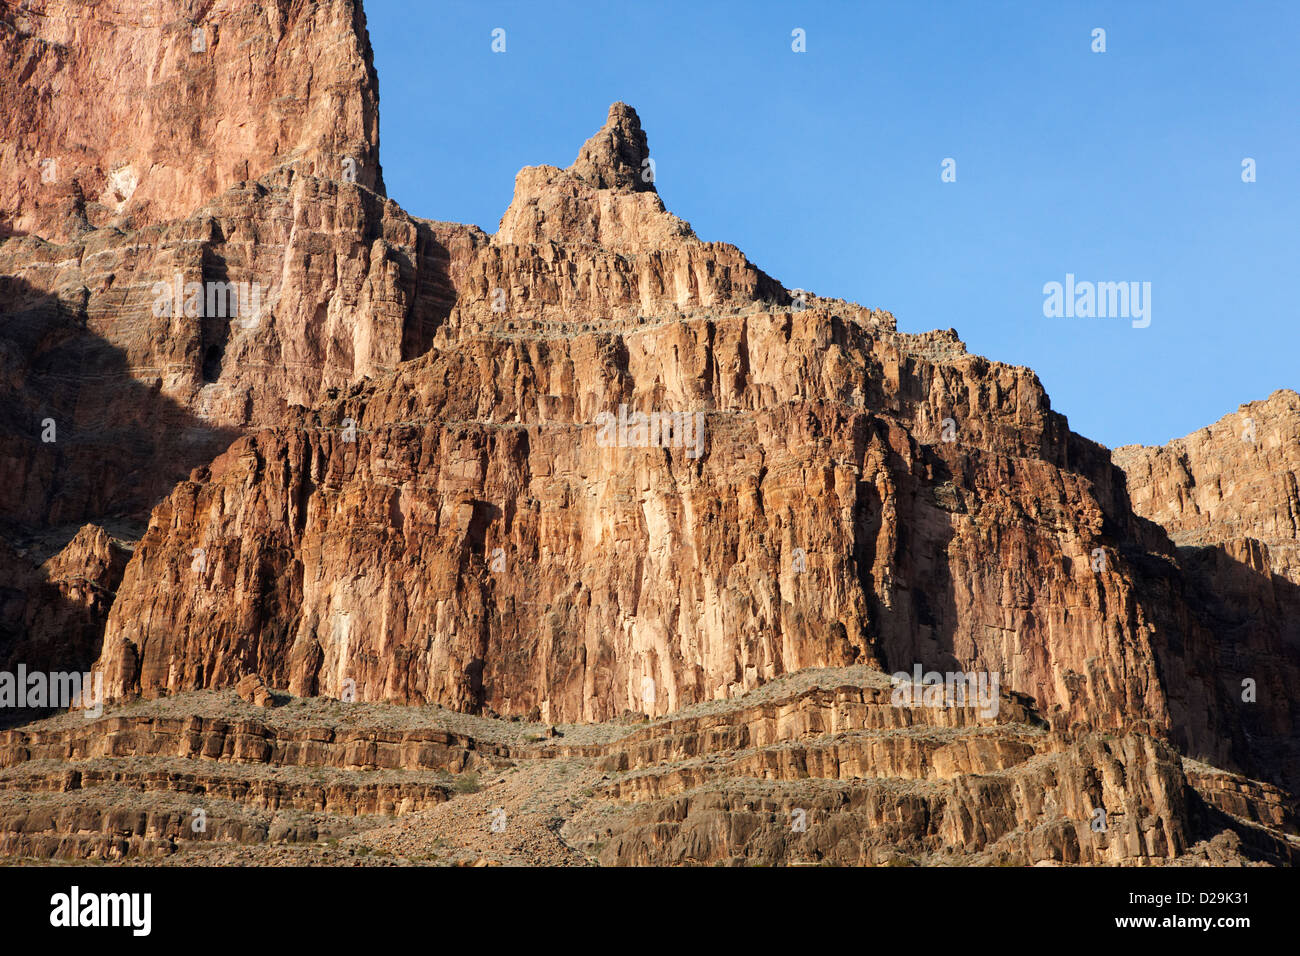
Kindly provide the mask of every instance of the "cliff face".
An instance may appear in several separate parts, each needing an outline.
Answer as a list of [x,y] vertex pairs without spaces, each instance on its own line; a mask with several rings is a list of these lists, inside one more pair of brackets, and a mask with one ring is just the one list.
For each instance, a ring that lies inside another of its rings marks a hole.
[[[619,103],[570,169],[525,169],[500,231],[461,268],[457,302],[431,353],[341,399],[242,441],[174,493],[155,515],[108,623],[104,659],[112,694],[153,693],[227,680],[264,665],[270,682],[336,697],[351,679],[361,699],[395,699],[598,721],[642,706],[642,682],[655,681],[653,714],[736,693],[794,669],[875,660],[883,667],[991,670],[1065,720],[1119,727],[1137,718],[1168,722],[1139,603],[1118,546],[1139,533],[1115,489],[1105,453],[1070,434],[1031,373],[967,356],[954,335],[898,336],[888,316],[830,300],[799,303],[730,247],[702,243],[648,190],[627,183],[642,164],[626,144],[646,143],[633,110]],[[619,423],[602,437],[602,415],[619,422],[628,415],[682,415],[683,434],[644,448]],[[188,585],[193,547],[208,549],[201,587]],[[1104,572],[1092,568],[1096,548],[1110,553]]]
[[[1115,450],[1114,460],[1124,471],[1135,511],[1162,525],[1176,545],[1180,571],[1198,618],[1207,624],[1214,640],[1202,643],[1200,669],[1220,691],[1204,703],[1236,712],[1243,733],[1255,758],[1247,763],[1252,772],[1295,787],[1300,774],[1296,740],[1300,735],[1300,715],[1294,688],[1300,685],[1300,426],[1300,395],[1281,389],[1264,401],[1252,402],[1202,430],[1161,447],[1126,447]],[[1170,644],[1184,640],[1173,632]]]
[[[1258,768],[1257,749],[1219,678],[1212,624],[1188,599],[1168,538],[1132,511],[1106,450],[1072,434],[1031,372],[967,355],[954,333],[897,334],[891,315],[820,297],[794,297],[728,246],[703,243],[633,176],[645,138],[631,109],[619,103],[570,169],[524,169],[498,234],[452,258],[448,271],[458,296],[428,355],[240,441],[160,504],[124,580],[106,630],[102,661],[112,697],[228,684],[250,670],[296,693],[427,703],[564,720],[606,720],[630,708],[656,715],[739,693],[793,670],[868,661],[886,670],[986,671],[1031,698],[1055,726],[1143,730],[1169,736],[1196,755]],[[650,438],[650,421],[675,414],[668,437]],[[1267,739],[1285,750],[1282,716]]]
[[[0,249],[0,370],[12,391],[5,395],[0,516],[26,526],[63,526],[112,513],[144,518],[152,504],[181,477],[229,443],[236,427],[276,422],[290,404],[315,404],[327,390],[385,371],[423,350],[454,297],[445,274],[450,244],[476,242],[477,230],[414,221],[384,197],[378,157],[378,92],[362,11],[355,1],[191,4],[170,0],[139,5],[37,2],[4,11],[4,121],[0,205],[7,217]],[[45,437],[45,422],[55,423],[56,439]]]
[[[351,2],[114,7],[49,2],[6,13],[3,93],[19,163],[0,173],[9,236],[0,238],[0,602],[0,663],[100,670],[110,702],[256,684],[302,696],[447,707],[450,711],[588,724],[728,703],[814,668],[977,674],[997,680],[1018,725],[996,739],[935,744],[869,735],[910,728],[876,693],[864,715],[789,719],[761,741],[695,729],[630,750],[573,751],[585,760],[664,766],[603,785],[600,798],[638,804],[616,834],[573,829],[604,863],[803,859],[751,804],[784,814],[797,795],[754,790],[753,778],[837,780],[824,805],[849,808],[818,837],[817,860],[885,862],[901,840],[942,853],[969,844],[991,860],[1117,862],[1180,858],[1204,831],[1201,799],[1272,827],[1292,818],[1287,796],[1263,783],[1300,786],[1294,690],[1300,683],[1295,393],[1280,393],[1253,411],[1255,444],[1244,453],[1227,423],[1164,449],[1106,449],[1071,432],[1032,372],[967,354],[955,331],[900,334],[890,313],[786,288],[728,244],[703,242],[658,197],[647,138],[633,109],[618,102],[569,168],[525,167],[497,232],[412,218],[383,196],[377,149],[377,89],[359,6]],[[104,106],[70,161],[81,197],[43,192],[17,171],[38,143],[65,143],[78,83],[121,54],[123,72],[91,100]],[[80,825],[56,807],[43,836],[0,821],[0,847],[52,846]],[[1106,798],[1131,816],[1123,842],[1096,844],[1086,818]],[[852,782],[863,775],[946,783],[919,796]],[[908,816],[890,843],[864,840],[892,799]],[[727,771],[676,766],[678,745],[727,756]],[[97,786],[145,772],[151,788],[175,785],[144,770],[94,767]],[[136,178],[129,196],[107,203],[102,190],[125,167]],[[1194,799],[1177,754],[1205,760]],[[839,727],[868,736],[835,744],[804,739]],[[8,763],[47,759],[14,737]],[[67,745],[79,755],[107,745],[91,733]],[[40,766],[13,786],[53,787]],[[148,729],[132,732],[134,753],[149,753]],[[423,786],[411,799],[439,802],[445,793]]]
[[1300,395],[1290,390],[1278,390],[1266,400],[1243,404],[1238,411],[1192,434],[1159,447],[1128,446],[1115,450],[1115,462],[1126,472],[1129,491],[1135,510],[1163,526],[1179,547],[1224,547],[1257,572],[1274,574],[1300,586]]
[[387,371],[429,346],[432,324],[449,309],[453,294],[446,272],[451,247],[475,245],[477,230],[416,221],[390,202],[353,184],[328,182],[282,170],[263,182],[238,185],[191,217],[129,233],[100,229],[62,246],[18,236],[0,245],[0,292],[7,304],[0,322],[0,371],[12,388],[3,398],[7,421],[0,428],[0,513],[24,524],[61,525],[115,512],[145,517],[152,504],[196,464],[209,460],[243,428],[279,421],[292,404],[311,405],[348,383]]
[[[38,2],[4,7],[0,20],[4,78],[0,226],[0,528],[6,539],[4,600],[0,609],[0,660],[34,666],[89,666],[98,654],[111,591],[91,602],[50,600],[48,558],[74,545],[78,533],[112,525],[126,542],[139,537],[154,505],[196,466],[208,462],[246,428],[278,421],[291,403],[312,404],[335,388],[388,369],[425,349],[454,297],[445,272],[453,247],[476,242],[477,229],[415,221],[383,197],[378,161],[377,85],[358,3],[72,4]],[[86,620],[94,639],[65,635],[59,623],[65,612]],[[131,188],[117,200],[102,199],[109,180]]]
[[6,81],[0,89],[0,233],[28,233],[59,241],[103,226],[137,228],[186,216],[236,183],[254,180],[285,164],[304,174],[343,180],[345,171],[357,183],[384,194],[378,151],[378,90],[359,0],[245,2],[241,0],[152,0],[92,3],[69,0],[27,0],[5,4],[0,21],[0,64]]

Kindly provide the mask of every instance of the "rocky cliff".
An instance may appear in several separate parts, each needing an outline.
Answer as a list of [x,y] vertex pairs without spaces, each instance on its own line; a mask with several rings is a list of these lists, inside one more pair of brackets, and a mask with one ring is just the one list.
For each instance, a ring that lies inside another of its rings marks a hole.
[[[1134,514],[1107,451],[1071,433],[1032,373],[968,355],[954,334],[900,335],[888,315],[837,301],[793,296],[728,246],[700,242],[639,177],[648,146],[633,110],[619,103],[570,169],[524,169],[496,236],[467,244],[447,269],[458,296],[426,355],[245,438],[182,484],[157,508],[109,616],[101,662],[113,697],[224,685],[251,670],[296,693],[439,704],[564,720],[606,720],[630,708],[655,715],[740,692],[797,669],[871,661],[883,668],[996,673],[1062,727],[1139,728],[1171,736],[1195,755],[1259,770],[1240,709],[1221,685],[1212,624],[1188,598],[1171,543],[1160,529]],[[677,426],[651,440],[652,421],[678,415]],[[1288,708],[1268,739],[1287,736]]]
[[[1237,713],[1243,733],[1254,756],[1245,763],[1256,773],[1295,789],[1300,772],[1296,741],[1300,736],[1300,720],[1294,687],[1300,686],[1300,497],[1300,395],[1281,389],[1264,401],[1252,402],[1197,433],[1155,448],[1131,446],[1115,450],[1114,461],[1123,469],[1135,511],[1162,525],[1176,545],[1178,567],[1196,614],[1213,636],[1199,653],[1201,670],[1221,691],[1203,704]],[[1171,646],[1186,637],[1174,631],[1168,639]]]
[[25,0],[2,5],[0,58],[6,83],[0,89],[0,234],[20,233],[57,241],[105,227],[138,228],[184,217],[237,183],[256,180],[281,167],[332,179],[348,178],[382,195],[384,190],[378,155],[378,90],[359,0],[304,3],[280,0],[252,3],[241,0],[154,0],[88,3],[69,0]]
[[[61,639],[54,612],[35,596],[45,561],[69,546],[82,528],[107,528],[129,544],[140,536],[153,505],[193,468],[209,461],[246,428],[277,422],[293,404],[310,405],[351,382],[391,369],[426,348],[454,298],[446,270],[454,247],[476,243],[479,230],[414,220],[385,198],[378,158],[377,84],[359,3],[187,4],[169,1],[143,5],[35,3],[0,8],[5,135],[0,194],[0,522],[6,541],[0,644],[55,648]],[[108,601],[96,605],[94,650],[30,659],[32,666],[89,665],[98,653]],[[114,182],[130,193],[105,199]]]
[[[377,86],[358,4],[323,2],[125,9],[35,4],[5,14],[6,96],[28,113],[12,139],[28,167],[37,143],[59,143],[67,113],[51,103],[128,46],[121,91],[134,105],[128,120],[106,111],[72,166],[84,203],[48,195],[12,170],[0,186],[11,233],[0,242],[0,562],[10,582],[0,597],[0,656],[8,663],[83,665],[103,674],[110,702],[171,696],[253,681],[290,694],[584,725],[726,703],[816,668],[955,673],[995,680],[1027,731],[934,754],[929,744],[861,739],[744,756],[749,740],[713,741],[726,767],[668,767],[602,789],[610,801],[646,803],[618,832],[590,837],[592,856],[613,863],[792,858],[785,840],[749,816],[754,777],[835,778],[824,805],[847,807],[816,859],[884,863],[898,842],[862,843],[905,803],[909,821],[896,838],[928,848],[1004,844],[987,859],[1115,862],[1181,858],[1224,813],[1270,829],[1265,857],[1288,858],[1280,827],[1300,778],[1293,688],[1298,685],[1295,393],[1278,393],[1259,410],[1249,454],[1218,433],[1168,450],[1107,449],[1071,432],[1033,372],[968,354],[955,331],[900,334],[890,313],[785,287],[728,244],[704,242],[657,195],[648,139],[633,108],[618,102],[569,167],[525,167],[496,233],[413,218],[384,196],[378,161]],[[1080,844],[1104,790],[1144,823],[1120,846]],[[114,207],[96,184],[126,163],[140,183]],[[931,781],[922,795],[842,780],[876,775]],[[1062,826],[1039,832],[1026,791],[1043,791]],[[248,59],[198,83],[188,72],[235,53]],[[212,42],[181,57],[175,47],[198,30]],[[60,843],[14,835],[13,853]],[[943,807],[954,814],[941,835],[925,830]],[[786,724],[781,741],[827,732]],[[1201,760],[1199,795],[1180,759]],[[50,809],[54,836],[76,822]]]
[[1243,404],[1238,411],[1191,435],[1157,447],[1128,446],[1115,450],[1114,459],[1125,472],[1134,509],[1164,527],[1178,546],[1190,548],[1222,546],[1234,552],[1236,559],[1259,573],[1270,573],[1300,586],[1300,395],[1291,390],[1278,390],[1266,400]]
[[113,711],[93,722],[68,714],[0,734],[0,852],[7,856],[203,864],[552,865],[789,865],[1272,864],[1293,865],[1300,857],[1297,818],[1285,794],[1260,782],[1185,760],[1152,736],[1048,733],[1021,701],[1007,697],[995,718],[971,708],[899,708],[885,675],[859,667],[802,671],[737,698],[688,708],[670,718],[557,727],[458,714],[440,709],[279,698],[273,708],[252,706],[229,692],[190,692]]

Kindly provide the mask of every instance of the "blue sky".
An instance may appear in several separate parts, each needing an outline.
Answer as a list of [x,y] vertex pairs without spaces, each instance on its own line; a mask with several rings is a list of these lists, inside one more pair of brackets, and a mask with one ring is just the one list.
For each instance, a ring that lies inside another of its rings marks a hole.
[[[1300,318],[1294,284],[1300,268],[1300,2],[1070,3],[1027,2],[755,3],[417,3],[365,0],[380,86],[381,154],[388,194],[414,215],[496,228],[520,166],[569,164],[616,99],[635,106],[647,131],[660,195],[704,239],[732,242],[783,284],[891,310],[904,332],[955,327],[973,353],[1033,368],[1074,430],[1109,445],[1162,443],[1195,430],[1280,387],[1300,388]],[[1151,282],[1151,325],[1139,330],[1122,318],[1044,318],[1043,286],[1068,274],[1090,281]],[[506,53],[491,52],[491,31],[506,29]],[[1242,183],[1242,159],[1256,160],[1257,182]],[[941,183],[941,162],[955,159],[957,182]],[[794,28],[806,31],[806,53],[790,50]],[[1106,29],[1106,53],[1091,51],[1097,27]]]

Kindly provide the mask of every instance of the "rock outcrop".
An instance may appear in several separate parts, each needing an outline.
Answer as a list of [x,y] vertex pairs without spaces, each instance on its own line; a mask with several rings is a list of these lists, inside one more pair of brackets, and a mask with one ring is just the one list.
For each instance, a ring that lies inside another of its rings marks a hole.
[[[71,714],[0,735],[0,854],[19,857],[253,864],[296,863],[623,865],[742,864],[830,865],[1233,864],[1292,864],[1300,858],[1295,813],[1275,787],[1199,764],[1186,765],[1168,745],[1150,736],[1048,733],[1024,703],[1008,697],[996,717],[967,708],[897,707],[888,678],[862,667],[794,674],[737,699],[695,707],[660,721],[550,728],[424,708],[297,700],[264,712],[226,692],[190,692],[87,720]],[[204,830],[187,825],[201,813]]]
[[1215,692],[1191,706],[1235,713],[1238,763],[1247,772],[1295,790],[1300,777],[1300,712],[1294,688],[1300,685],[1300,417],[1300,395],[1283,389],[1263,401],[1250,403],[1205,429],[1161,447],[1128,446],[1115,450],[1114,460],[1124,471],[1135,511],[1162,526],[1176,545],[1179,568],[1191,604],[1213,639],[1172,631],[1160,643],[1172,647],[1180,645]]
[[1238,411],[1195,433],[1158,447],[1126,446],[1114,451],[1115,462],[1125,471],[1133,507],[1140,514],[1160,524],[1179,547],[1225,547],[1237,561],[1259,573],[1277,575],[1300,586],[1300,395],[1291,390],[1278,390],[1267,399],[1242,405]]
[[[0,207],[8,217],[0,245],[0,526],[11,545],[2,556],[10,586],[0,621],[0,661],[50,667],[86,656],[35,654],[63,640],[39,565],[88,523],[121,527],[128,541],[140,535],[154,505],[195,467],[207,463],[245,429],[278,422],[293,404],[311,405],[354,382],[385,372],[427,349],[455,299],[447,270],[453,257],[485,240],[477,229],[415,220],[384,198],[378,160],[377,88],[360,5],[352,1],[209,4],[193,22],[189,6],[169,1],[144,6],[32,3],[3,13],[5,148]],[[108,206],[93,198],[77,206],[82,225],[68,229],[60,190],[98,197],[103,179],[130,174],[132,195]],[[53,152],[56,184],[33,179],[36,147]],[[102,638],[102,613],[86,660],[92,663]],[[208,37],[206,50],[190,51],[194,30]]]
[[[1212,628],[1187,595],[1167,537],[1132,511],[1107,451],[1071,433],[1031,372],[968,355],[954,334],[899,335],[889,316],[831,300],[797,300],[728,248],[702,243],[649,192],[624,182],[639,153],[599,144],[641,142],[634,112],[619,104],[572,168],[524,170],[499,233],[448,268],[459,296],[427,355],[239,441],[160,504],[126,574],[106,630],[101,666],[113,698],[229,684],[251,670],[295,693],[428,703],[561,720],[606,720],[630,708],[656,715],[741,692],[797,669],[871,661],[881,668],[984,672],[1032,698],[1056,727],[1155,731],[1208,760],[1261,770],[1252,747],[1283,747],[1279,711],[1268,744],[1253,742],[1218,682]],[[634,415],[680,415],[654,443],[619,423]],[[615,166],[604,176],[589,166],[601,154]]]
[[[176,852],[186,818],[168,794],[210,786],[236,804],[219,839],[241,845],[280,831],[260,812],[272,804],[376,812],[458,804],[431,779],[376,788],[207,778],[173,765],[89,765],[61,791],[41,761],[195,758],[354,770],[356,748],[389,755],[378,766],[464,773],[485,751],[470,738],[300,736],[281,704],[292,694],[504,718],[602,727],[596,743],[555,736],[492,750],[495,759],[579,760],[596,803],[519,852],[549,862],[939,862],[961,851],[973,862],[1145,863],[1213,859],[1291,860],[1300,757],[1293,688],[1300,685],[1297,396],[1283,391],[1250,411],[1253,444],[1243,450],[1236,418],[1163,449],[1107,449],[1071,432],[1033,372],[968,354],[955,330],[903,335],[890,313],[785,287],[728,244],[701,241],[659,198],[648,139],[633,108],[618,102],[569,168],[525,167],[496,233],[414,218],[384,196],[378,156],[377,87],[359,4],[351,0],[210,5],[191,23],[191,6],[160,0],[140,11],[39,0],[3,16],[7,164],[0,183],[0,571],[0,664],[94,666],[115,703],[235,688],[259,726],[102,722],[0,738],[1,787],[41,805],[31,814],[0,806],[0,853],[114,858]],[[891,706],[883,674],[916,669],[992,680],[1001,715]],[[123,63],[75,150],[66,125],[86,115],[76,85],[117,56]],[[857,688],[802,690],[779,707],[754,696],[820,668],[854,672]],[[785,817],[793,807],[816,811],[817,829],[792,842]],[[31,180],[39,149],[52,151],[65,186]],[[86,786],[106,795],[97,811],[79,814],[62,794]],[[1090,825],[1098,806],[1124,818],[1105,840]],[[124,818],[120,795],[133,789],[157,795]],[[294,817],[299,843],[337,832]],[[650,724],[607,739],[635,714]]]

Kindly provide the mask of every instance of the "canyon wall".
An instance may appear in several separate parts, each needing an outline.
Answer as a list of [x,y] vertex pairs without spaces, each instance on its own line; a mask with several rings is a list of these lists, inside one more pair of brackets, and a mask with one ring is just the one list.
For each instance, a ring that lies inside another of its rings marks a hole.
[[57,242],[104,226],[134,229],[183,217],[236,183],[254,181],[283,166],[307,175],[352,180],[382,195],[384,191],[378,151],[378,86],[359,0],[263,0],[148,0],[87,3],[76,0],[25,0],[5,4],[0,21],[0,66],[6,81],[0,88],[0,234],[32,234]]
[[[1218,691],[1196,706],[1234,712],[1239,723],[1237,752],[1254,754],[1241,765],[1261,777],[1294,786],[1300,775],[1296,741],[1300,738],[1300,714],[1294,689],[1300,685],[1300,420],[1300,397],[1292,390],[1278,390],[1266,400],[1252,402],[1198,432],[1158,447],[1129,446],[1115,450],[1114,461],[1123,469],[1135,512],[1161,524],[1176,545],[1179,571],[1192,607],[1214,636],[1209,642],[1174,627],[1165,632],[1161,647],[1195,649],[1201,683]],[[1199,682],[1184,675],[1178,682],[1190,688]]]
[[[924,668],[994,672],[1058,726],[1140,730],[1168,736],[1207,760],[1249,762],[1253,745],[1217,676],[1214,633],[1187,596],[1171,542],[1157,525],[1134,514],[1107,450],[1071,433],[1032,372],[968,355],[954,333],[898,334],[890,315],[781,288],[729,246],[701,242],[638,175],[646,140],[632,109],[618,103],[572,167],[524,169],[498,233],[451,262],[457,299],[426,355],[239,441],[160,504],[128,570],[107,626],[102,660],[112,696],[150,695],[231,683],[249,671],[293,692],[409,702],[595,722],[631,709],[656,714],[739,693],[801,668],[868,662],[887,670]],[[685,414],[686,435],[652,443],[600,422],[635,415]]]
[[1126,446],[1115,451],[1115,461],[1125,472],[1134,510],[1164,527],[1174,542],[1183,547],[1225,546],[1235,551],[1239,560],[1261,573],[1272,573],[1300,586],[1300,394],[1283,388],[1262,401],[1252,402],[1199,431],[1161,447]]
[[[1072,432],[1032,371],[968,354],[955,330],[901,334],[891,313],[783,286],[730,244],[703,241],[661,201],[637,112],[618,102],[569,167],[525,167],[496,233],[412,217],[384,195],[378,152],[378,88],[359,2],[76,4],[36,0],[3,13],[0,299],[0,664],[102,670],[112,702],[231,687],[249,676],[294,695],[442,706],[456,712],[575,723],[664,715],[743,695],[813,667],[982,672],[1055,736],[1028,770],[1020,740],[994,762],[1011,774],[995,795],[953,785],[945,846],[973,837],[959,808],[1001,806],[1008,833],[1040,811],[1022,793],[1050,787],[1071,822],[1016,846],[1015,859],[1134,860],[1183,854],[1193,827],[1177,753],[1295,790],[1300,781],[1294,689],[1300,679],[1297,396],[1286,391],[1166,448],[1109,450]],[[608,862],[672,861],[694,845],[711,861],[736,856],[709,821],[743,816],[744,793],[683,799],[671,767],[660,782],[611,784],[610,798],[658,801],[599,853]],[[1128,846],[1078,848],[1088,806],[1074,781],[1103,766],[1115,797],[1153,811]],[[866,788],[826,858],[855,863],[856,828],[879,826],[879,793]],[[767,828],[754,855],[783,861],[787,848]],[[939,803],[910,802],[918,828]]]

